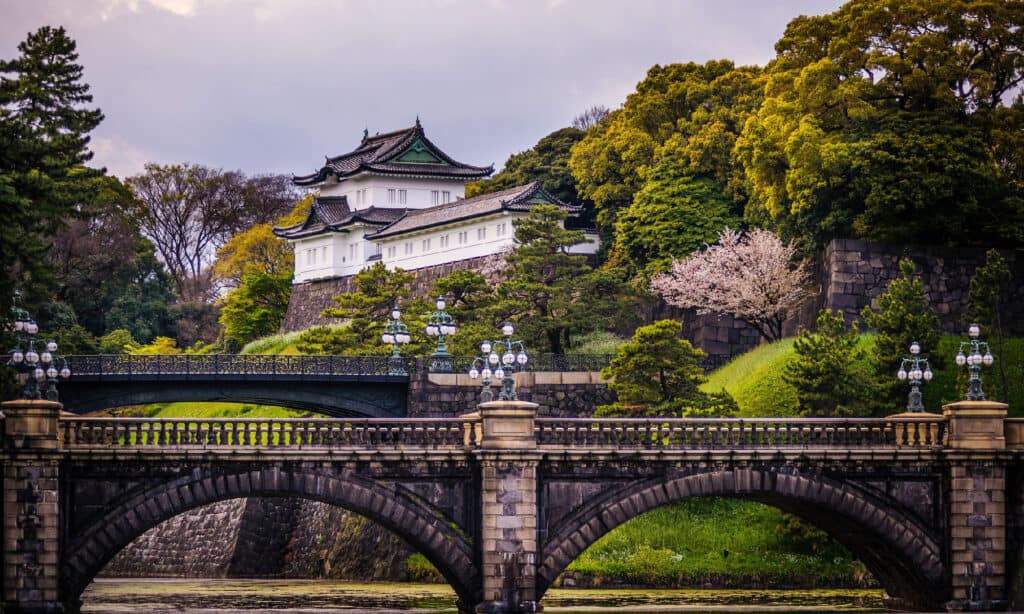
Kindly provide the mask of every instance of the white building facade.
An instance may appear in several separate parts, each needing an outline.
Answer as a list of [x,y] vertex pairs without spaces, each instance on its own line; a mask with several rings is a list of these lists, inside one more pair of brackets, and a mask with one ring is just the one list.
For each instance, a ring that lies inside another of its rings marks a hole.
[[[470,166],[454,161],[428,141],[418,120],[413,128],[371,137],[366,134],[355,151],[328,159],[317,173],[292,179],[296,185],[319,191],[306,221],[273,231],[290,242],[295,250],[295,283],[352,275],[379,261],[389,268],[411,270],[507,252],[514,246],[514,220],[525,216],[535,204],[553,204],[576,216],[581,208],[559,201],[535,183],[465,199],[465,184],[490,175],[494,168]],[[596,232],[587,232],[587,242],[574,246],[573,253],[595,253],[598,247]]]

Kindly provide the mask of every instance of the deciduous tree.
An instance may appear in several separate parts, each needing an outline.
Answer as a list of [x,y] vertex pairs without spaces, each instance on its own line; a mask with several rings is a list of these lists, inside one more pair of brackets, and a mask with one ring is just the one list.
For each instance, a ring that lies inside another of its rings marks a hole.
[[831,14],[794,18],[776,45],[777,57],[769,66],[765,101],[747,123],[735,147],[752,191],[747,220],[773,229],[809,250],[835,237],[851,236],[872,240],[958,244],[979,242],[1017,244],[1023,239],[1024,201],[1021,197],[1019,135],[1024,116],[1020,97],[1024,66],[1024,4],[962,0],[851,0]]
[[224,301],[219,318],[227,338],[240,347],[260,337],[276,333],[284,319],[291,291],[291,271],[283,275],[276,275],[255,271],[245,273],[240,285],[229,292]]
[[134,216],[147,237],[153,241],[173,281],[179,297],[185,300],[204,300],[203,292],[205,284],[197,283],[210,275],[206,270],[213,262],[216,249],[222,246],[232,235],[257,223],[268,223],[289,210],[294,202],[294,193],[284,179],[268,177],[248,178],[239,171],[226,172],[195,164],[169,165],[147,164],[143,174],[129,178],[127,182],[135,195]]
[[730,314],[754,327],[767,340],[781,339],[783,322],[808,298],[810,278],[806,261],[795,261],[795,250],[769,231],[755,228],[744,234],[726,229],[720,234],[718,243],[691,254],[686,259],[674,261],[669,271],[654,278],[651,283],[652,290],[673,305],[684,308],[695,308],[700,314],[715,313]]

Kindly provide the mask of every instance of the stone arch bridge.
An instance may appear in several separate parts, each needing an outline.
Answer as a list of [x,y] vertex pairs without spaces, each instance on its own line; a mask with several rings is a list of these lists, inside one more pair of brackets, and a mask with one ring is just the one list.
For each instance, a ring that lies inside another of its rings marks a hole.
[[947,406],[945,416],[922,414],[877,419],[666,419],[538,418],[531,402],[492,402],[461,418],[220,420],[79,417],[60,413],[61,405],[41,400],[4,403],[2,605],[5,612],[77,612],[82,592],[109,559],[140,534],[181,512],[216,501],[243,496],[301,497],[339,505],[387,526],[429,558],[457,592],[460,611],[525,612],[537,610],[547,589],[572,560],[609,530],[659,505],[701,495],[734,497],[764,502],[809,520],[847,546],[867,565],[894,600],[907,608],[997,610],[1013,601],[1021,549],[1024,422],[1007,419],[1004,404],[967,402]]

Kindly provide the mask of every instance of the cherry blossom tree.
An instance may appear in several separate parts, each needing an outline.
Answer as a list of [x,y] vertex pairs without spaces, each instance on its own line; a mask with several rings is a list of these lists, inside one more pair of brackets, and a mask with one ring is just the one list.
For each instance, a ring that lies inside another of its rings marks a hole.
[[730,314],[754,327],[767,340],[781,339],[783,322],[809,297],[810,274],[807,261],[794,261],[794,247],[785,244],[769,230],[757,229],[742,233],[725,228],[721,233],[717,244],[708,246],[704,250],[691,253],[686,259],[674,261],[670,270],[655,277],[650,288],[672,305],[684,308],[696,308],[699,314],[718,313]]

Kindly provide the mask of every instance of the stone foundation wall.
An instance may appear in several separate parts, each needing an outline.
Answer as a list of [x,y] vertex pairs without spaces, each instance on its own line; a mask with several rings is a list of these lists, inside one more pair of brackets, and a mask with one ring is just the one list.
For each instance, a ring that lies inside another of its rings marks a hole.
[[[280,331],[284,333],[335,323],[333,319],[322,317],[322,310],[335,304],[332,299],[337,295],[353,291],[353,276],[345,276],[296,284],[292,286],[292,292],[285,318]],[[425,296],[430,293],[434,283],[439,279],[456,271],[472,269],[482,273],[493,283],[498,282],[498,275],[504,264],[504,255],[494,255],[468,259],[409,271],[414,275],[412,291],[415,296]]]
[[[857,317],[865,305],[873,304],[891,280],[900,276],[898,261],[906,256],[912,259],[924,285],[929,302],[939,316],[943,330],[952,333],[962,333],[969,323],[964,320],[970,280],[977,268],[985,264],[985,248],[950,248],[881,244],[845,239],[832,241],[822,254],[819,272],[821,306],[844,311],[849,319]],[[1024,258],[1019,250],[1002,250],[1013,277],[1006,292],[1001,316],[1008,333],[1016,335],[1024,333]]]
[[238,539],[240,523],[246,508],[247,499],[233,499],[195,509],[175,517],[144,533],[125,548],[107,564],[100,575],[122,577],[166,576],[179,577],[227,577]]
[[229,500],[198,508],[173,518],[146,532],[123,550],[105,567],[101,575],[112,577],[189,577],[234,578],[272,577],[402,581],[407,579],[406,559],[415,551],[402,540],[380,525],[343,509],[316,501],[284,498],[248,498]]
[[[589,416],[597,406],[614,403],[617,398],[597,372],[567,372],[561,373],[527,372],[516,375],[518,399],[539,404],[538,415],[558,417]],[[482,389],[479,380],[473,380],[464,374],[430,374],[421,369],[409,384],[408,413],[411,417],[434,416],[454,416],[474,411],[479,403]],[[496,398],[499,388],[495,384],[492,388]]]

